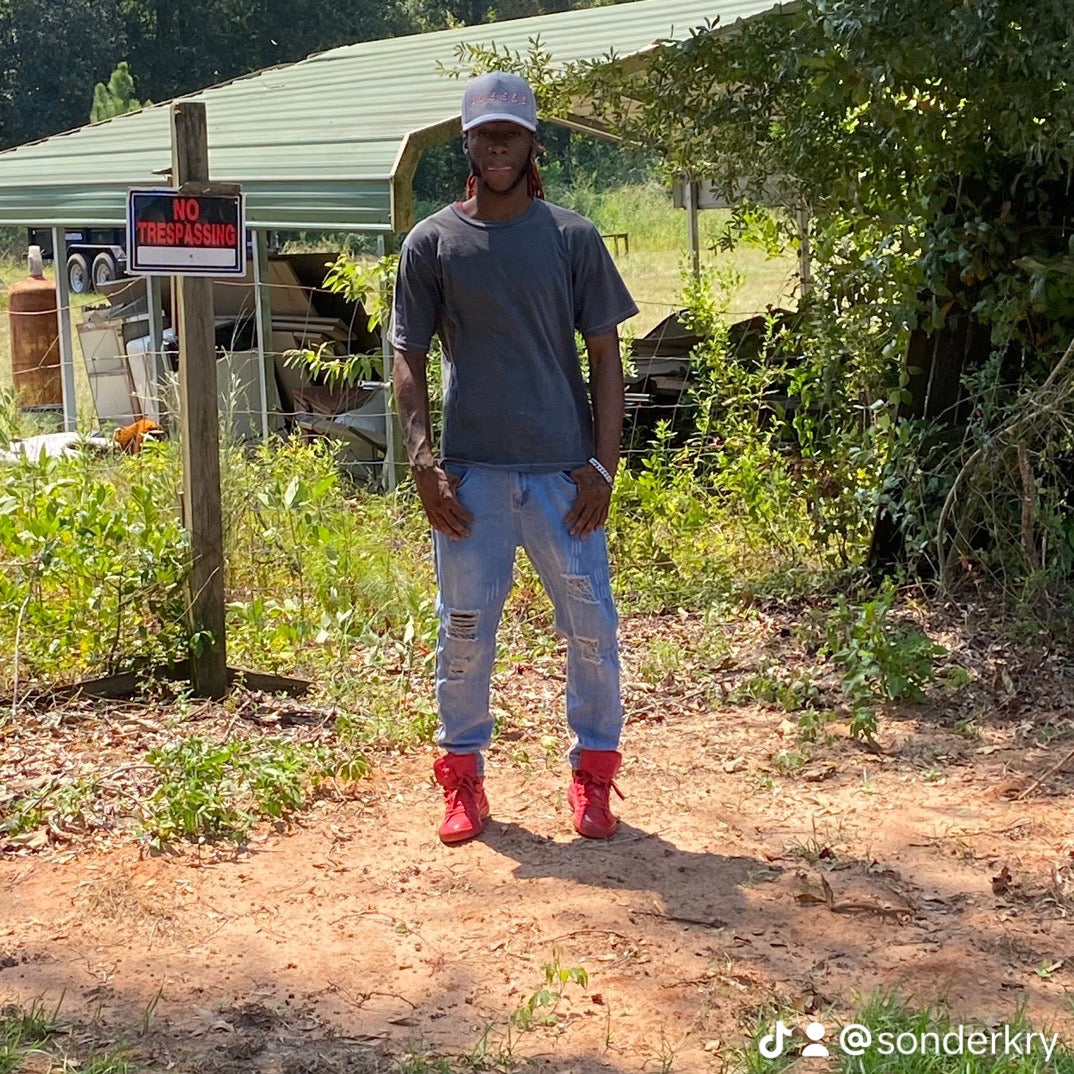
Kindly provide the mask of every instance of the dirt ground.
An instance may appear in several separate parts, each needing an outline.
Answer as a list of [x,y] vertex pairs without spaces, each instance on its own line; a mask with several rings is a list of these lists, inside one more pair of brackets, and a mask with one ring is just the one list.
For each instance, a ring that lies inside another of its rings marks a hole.
[[[918,1005],[946,999],[953,1020],[987,1026],[1010,1021],[1018,1011],[1072,1040],[1074,846],[1069,799],[1074,790],[1074,677],[1066,660],[1042,650],[1019,656],[978,635],[968,612],[944,640],[974,676],[971,685],[918,707],[883,713],[875,753],[834,728],[831,740],[803,747],[783,711],[720,700],[789,634],[779,621],[755,623],[727,658],[652,682],[632,672],[658,637],[689,648],[702,628],[693,617],[631,618],[624,623],[627,711],[621,831],[609,843],[581,840],[570,829],[561,747],[551,747],[563,691],[558,656],[515,667],[496,684],[506,727],[486,761],[493,817],[481,840],[449,850],[436,839],[441,802],[430,778],[433,749],[378,755],[373,773],[349,795],[324,798],[287,830],[262,830],[239,852],[206,848],[152,856],[132,838],[63,837],[7,842],[0,864],[0,1003],[62,1002],[74,1045],[126,1046],[135,1062],[154,1069],[271,1072],[387,1071],[402,1055],[487,1056],[487,1062],[578,1074],[667,1070],[694,1072],[729,1070],[761,1017],[781,1007],[795,1025],[850,1016],[860,997],[885,988]],[[37,714],[0,731],[0,761],[31,779],[62,755],[121,771],[154,741],[161,717],[141,704]],[[262,731],[269,702],[234,707],[196,717]],[[587,986],[568,980],[547,1003],[530,1002],[546,984],[545,968],[588,971]],[[313,718],[288,701],[272,715],[273,730]]]

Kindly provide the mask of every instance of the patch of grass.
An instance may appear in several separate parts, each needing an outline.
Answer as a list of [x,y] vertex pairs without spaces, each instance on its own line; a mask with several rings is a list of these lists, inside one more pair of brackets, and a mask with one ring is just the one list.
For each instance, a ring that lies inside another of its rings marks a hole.
[[82,1055],[72,1054],[64,1044],[65,1027],[58,1017],[59,1006],[50,1012],[41,1000],[35,1000],[28,1009],[11,1004],[0,1009],[0,1074],[58,1074],[69,1071],[77,1071],[81,1074],[128,1074],[134,1070],[129,1061],[117,1049],[98,1053],[94,1048]]
[[[688,225],[686,211],[674,208],[669,190],[656,183],[629,185],[600,193],[582,190],[573,191],[573,208],[589,216],[603,233],[625,232],[629,235],[630,254],[621,253],[616,259],[618,269],[642,311],[624,327],[627,334],[643,335],[669,313],[682,307],[682,273],[688,262]],[[793,306],[792,277],[798,266],[792,255],[770,257],[764,250],[744,244],[732,252],[717,251],[718,240],[729,220],[730,210],[710,210],[700,213],[699,222],[703,267],[736,272],[743,280],[727,311],[728,321],[736,321],[764,311],[770,306]]]
[[741,683],[731,695],[734,702],[755,701],[776,705],[788,713],[812,709],[821,695],[812,669],[791,669],[775,665],[750,676]]
[[677,641],[661,638],[655,638],[650,641],[647,651],[637,661],[636,670],[640,678],[646,682],[656,684],[667,678],[668,675],[680,675],[686,666],[687,655]]
[[335,721],[335,732],[342,746],[407,748],[421,742],[430,741],[437,725],[431,682],[424,676],[409,674],[405,660],[394,670],[376,664],[383,653],[373,648],[366,654],[370,659],[362,673],[338,678],[321,692],[343,710]]
[[423,1051],[414,1052],[394,1060],[390,1069],[392,1074],[455,1074],[458,1068],[452,1065],[448,1060],[432,1056]]
[[771,766],[779,773],[785,775],[792,775],[805,767],[809,760],[809,755],[799,750],[784,748],[776,752],[771,759]]
[[325,748],[299,745],[276,739],[214,743],[198,738],[190,738],[151,752],[146,759],[158,773],[159,783],[149,799],[143,826],[152,845],[157,846],[184,839],[201,843],[223,839],[242,843],[257,822],[266,819],[285,822],[308,803],[327,779],[337,775],[350,781],[365,774],[369,767],[362,757],[333,756]]

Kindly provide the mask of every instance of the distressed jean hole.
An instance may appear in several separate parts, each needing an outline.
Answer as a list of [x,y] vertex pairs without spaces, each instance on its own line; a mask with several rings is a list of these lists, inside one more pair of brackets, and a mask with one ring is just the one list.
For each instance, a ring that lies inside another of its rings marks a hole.
[[588,576],[567,575],[565,578],[568,596],[573,599],[588,603],[596,603],[596,598],[592,581]]
[[449,638],[472,641],[476,639],[479,619],[479,613],[475,611],[453,611],[449,613],[447,632]]
[[595,640],[578,638],[576,641],[581,655],[583,659],[589,662],[597,664],[601,664],[601,655],[599,643]]
[[461,679],[466,676],[470,662],[468,658],[457,658],[450,661],[448,669],[448,679]]

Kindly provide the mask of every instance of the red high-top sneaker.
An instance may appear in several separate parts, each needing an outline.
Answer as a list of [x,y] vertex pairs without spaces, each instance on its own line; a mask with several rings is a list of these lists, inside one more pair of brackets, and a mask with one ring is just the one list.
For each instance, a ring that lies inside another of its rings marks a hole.
[[580,755],[578,768],[573,771],[571,785],[568,791],[568,800],[572,808],[574,828],[579,834],[588,838],[610,838],[615,832],[619,823],[618,818],[611,812],[609,791],[614,790],[621,800],[624,796],[613,781],[621,765],[622,755],[617,751],[582,750]]
[[448,754],[438,759],[434,765],[435,778],[443,789],[446,809],[445,818],[439,829],[439,837],[443,843],[451,845],[468,841],[481,833],[484,820],[490,816],[490,808],[483,786],[483,778],[478,776],[476,754]]

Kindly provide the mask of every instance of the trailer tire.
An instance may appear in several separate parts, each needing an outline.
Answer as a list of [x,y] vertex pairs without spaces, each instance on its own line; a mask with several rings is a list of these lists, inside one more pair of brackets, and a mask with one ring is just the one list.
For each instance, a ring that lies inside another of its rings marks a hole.
[[69,290],[75,294],[83,294],[89,292],[91,285],[90,274],[86,259],[83,255],[76,253],[68,256],[66,268]]
[[113,281],[117,278],[117,271],[115,261],[110,253],[101,252],[93,259],[91,275],[94,290],[99,290],[100,285]]

